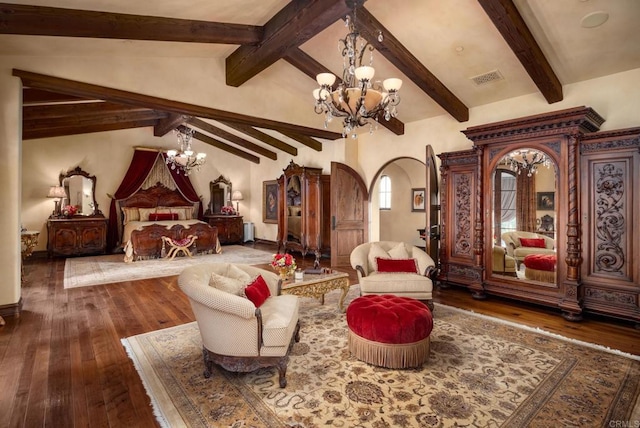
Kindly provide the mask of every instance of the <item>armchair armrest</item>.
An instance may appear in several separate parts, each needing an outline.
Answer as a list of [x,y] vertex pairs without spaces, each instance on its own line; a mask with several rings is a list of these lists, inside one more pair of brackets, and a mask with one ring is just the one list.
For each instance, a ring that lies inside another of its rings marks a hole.
[[364,268],[360,265],[356,265],[355,268],[358,273],[359,273],[361,278],[366,277],[367,275],[365,272]]

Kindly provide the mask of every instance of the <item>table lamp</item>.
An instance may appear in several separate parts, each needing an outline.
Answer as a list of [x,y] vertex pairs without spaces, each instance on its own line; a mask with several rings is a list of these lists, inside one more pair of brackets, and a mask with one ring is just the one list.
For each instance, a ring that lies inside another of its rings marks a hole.
[[237,191],[233,191],[232,196],[232,201],[236,202],[236,211],[239,216],[239,201],[243,200],[243,196],[241,192],[236,190]]
[[47,198],[58,198],[54,201],[55,203],[55,207],[53,212],[51,216],[52,218],[56,218],[61,216],[61,205],[62,199],[66,197],[66,193],[64,187],[60,186],[51,186],[48,193]]

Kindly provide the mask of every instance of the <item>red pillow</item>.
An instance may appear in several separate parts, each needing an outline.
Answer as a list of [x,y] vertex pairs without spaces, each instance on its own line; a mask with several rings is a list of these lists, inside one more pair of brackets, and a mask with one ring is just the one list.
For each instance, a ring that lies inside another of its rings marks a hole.
[[544,239],[542,238],[520,238],[521,245],[524,247],[545,248],[546,248],[546,244]]
[[245,289],[245,294],[247,297],[257,308],[261,306],[271,294],[267,284],[261,275],[258,275],[253,282],[248,285]]
[[149,221],[154,221],[173,220],[178,220],[178,214],[176,213],[153,213],[149,214]]
[[390,259],[377,257],[376,261],[378,268],[378,272],[389,273],[394,272],[419,273],[416,259]]

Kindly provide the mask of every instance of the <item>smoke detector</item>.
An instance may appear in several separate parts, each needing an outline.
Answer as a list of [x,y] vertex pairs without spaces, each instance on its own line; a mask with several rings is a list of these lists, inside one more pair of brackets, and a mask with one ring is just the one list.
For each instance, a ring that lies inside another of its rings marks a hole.
[[496,69],[486,73],[469,78],[478,86],[484,85],[492,82],[505,79],[500,72],[500,71]]

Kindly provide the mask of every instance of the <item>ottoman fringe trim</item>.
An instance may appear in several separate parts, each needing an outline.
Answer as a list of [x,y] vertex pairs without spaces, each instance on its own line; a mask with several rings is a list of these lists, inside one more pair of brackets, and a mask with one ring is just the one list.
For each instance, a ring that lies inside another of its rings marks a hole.
[[349,330],[348,343],[348,347],[353,356],[360,360],[373,365],[394,369],[419,367],[428,359],[430,351],[430,338],[428,337],[417,342],[401,344],[390,344],[377,342],[366,339]]
[[549,282],[556,283],[556,271],[546,271],[530,268],[525,266],[525,277],[528,279],[544,282]]

